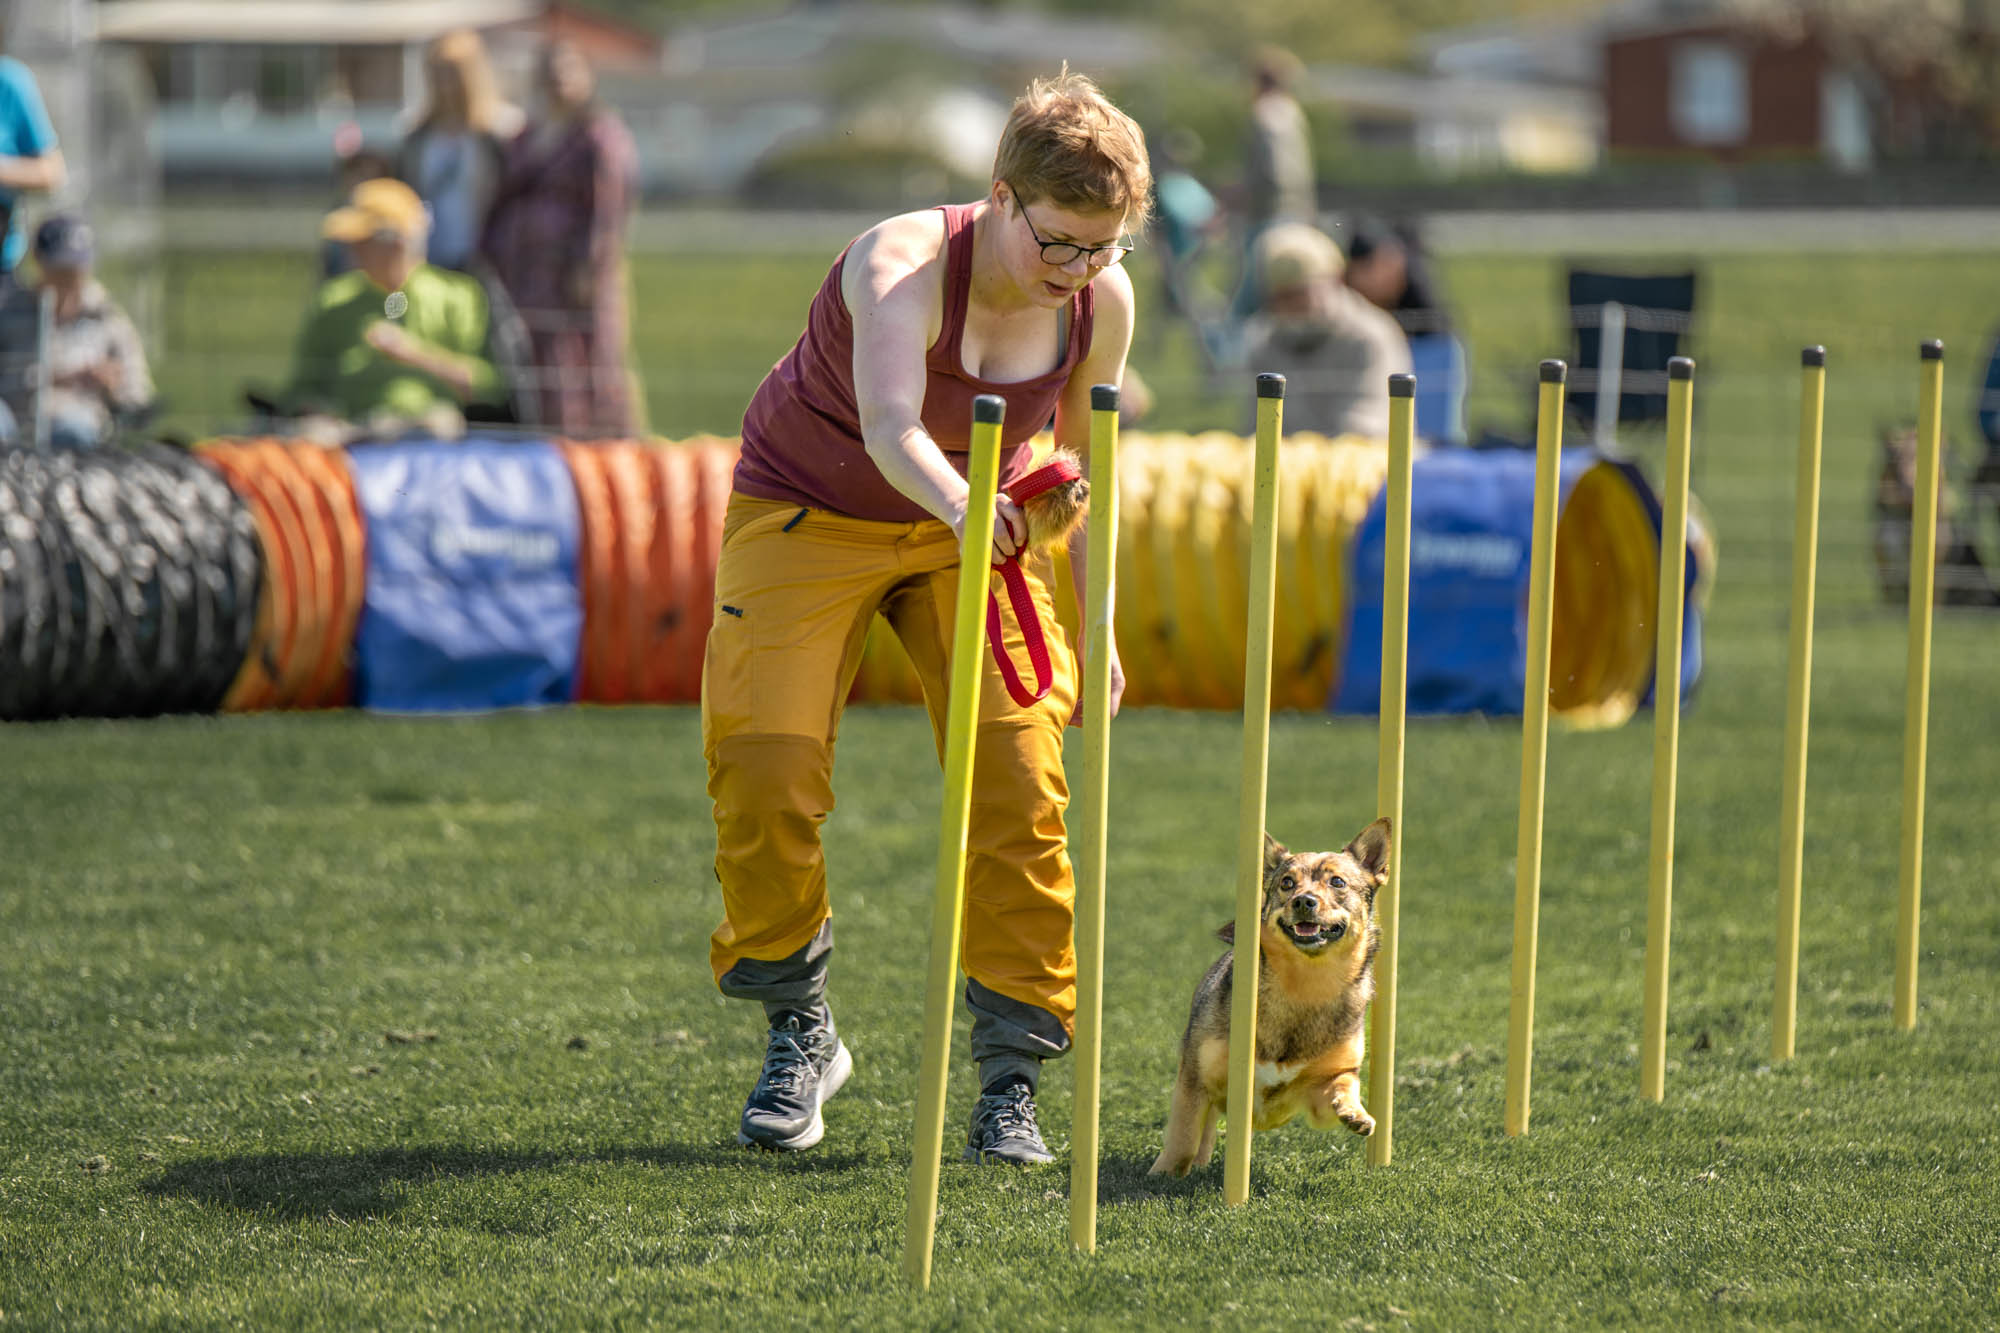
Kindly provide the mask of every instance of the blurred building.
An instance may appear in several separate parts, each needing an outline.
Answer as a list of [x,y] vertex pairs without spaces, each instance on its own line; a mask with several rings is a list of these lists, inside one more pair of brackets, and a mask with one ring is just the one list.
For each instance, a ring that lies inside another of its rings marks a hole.
[[1881,134],[1908,115],[1920,90],[1861,50],[1839,50],[1824,33],[1805,27],[1773,24],[1754,12],[1732,12],[1729,6],[1662,5],[1657,15],[1638,14],[1606,28],[1602,44],[1602,73],[1608,144],[1612,151],[1639,154],[1706,154],[1728,161],[1753,156],[1816,157],[1845,170],[1865,170],[1873,161]]
[[1347,66],[1313,66],[1298,91],[1303,98],[1340,109],[1353,145],[1373,152],[1409,154],[1434,173],[1446,176],[1486,172],[1568,173],[1588,171],[1599,162],[1604,138],[1604,106],[1594,87],[1510,77],[1407,72]]
[[[1599,10],[1435,32],[1421,44],[1428,73],[1443,94],[1482,85],[1596,99],[1602,147],[1608,155],[1738,162],[1752,160],[1818,161],[1845,171],[1865,171],[1883,150],[1921,151],[1937,142],[1937,126],[1957,112],[1945,94],[1965,47],[1994,38],[1977,0],[1941,0],[1937,3],[1832,4],[1803,0],[1622,0]],[[1417,125],[1437,124],[1438,112],[1423,110]]]
[[556,35],[576,41],[597,66],[605,99],[618,105],[635,82],[642,88],[657,81],[662,47],[656,36],[592,13],[537,0],[111,0],[95,7],[97,41],[134,51],[150,71],[158,106],[156,125],[163,170],[169,183],[297,181],[323,184],[336,157],[336,143],[389,148],[422,98],[424,49],[434,38],[454,28],[470,27],[485,35],[507,95],[523,98],[538,48]]
[[1065,55],[1072,67],[1101,80],[1165,62],[1170,46],[1151,24],[997,6],[887,4],[821,0],[679,27],[670,34],[661,102],[670,157],[662,185],[676,192],[698,195],[743,194],[766,202],[831,204],[934,199],[957,187],[986,185],[995,145],[1012,99],[1032,76],[1052,73]]
[[1168,46],[1150,26],[1004,8],[825,1],[743,10],[659,35],[581,7],[535,0],[107,0],[94,10],[97,39],[139,54],[158,92],[157,133],[166,176],[173,183],[324,183],[339,143],[392,146],[422,96],[422,53],[429,42],[450,28],[471,27],[485,35],[507,95],[524,100],[536,48],[555,35],[577,41],[598,69],[600,95],[625,118],[639,147],[641,180],[649,194],[831,204],[936,196],[973,178],[982,185],[1008,104],[1028,76],[1051,71],[1063,51],[1076,67],[1103,76],[1164,61]]

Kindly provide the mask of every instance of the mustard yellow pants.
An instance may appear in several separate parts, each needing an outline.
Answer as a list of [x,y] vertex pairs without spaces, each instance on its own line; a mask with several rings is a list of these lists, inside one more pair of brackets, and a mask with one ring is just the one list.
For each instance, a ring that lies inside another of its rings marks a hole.
[[[921,678],[937,744],[943,746],[958,569],[957,545],[945,523],[870,521],[737,494],[728,505],[702,689],[703,738],[718,838],[716,863],[725,917],[711,938],[710,962],[719,986],[729,994],[775,1002],[816,1000],[831,934],[827,877],[818,830],[835,804],[830,781],[837,730],[873,618],[879,611],[897,634]],[[1061,757],[1062,733],[1075,704],[1076,662],[1050,609],[1050,557],[1041,554],[1025,563],[1055,665],[1055,685],[1041,702],[1023,709],[1008,695],[989,652],[983,653],[961,956],[977,1020],[995,1014],[1023,1040],[999,1040],[1009,1050],[1056,1054],[1067,1045],[1074,1014],[1073,883],[1063,824],[1068,795]],[[1017,663],[1026,664],[1018,626],[1004,613],[1005,635]],[[974,1056],[983,1059],[982,1036],[975,1032]]]

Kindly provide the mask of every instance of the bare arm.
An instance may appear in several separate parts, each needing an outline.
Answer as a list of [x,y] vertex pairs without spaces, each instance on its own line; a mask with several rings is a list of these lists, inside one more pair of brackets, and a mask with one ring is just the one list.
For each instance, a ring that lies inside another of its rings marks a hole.
[[16,191],[52,193],[61,189],[67,181],[66,166],[60,150],[52,149],[37,156],[0,156],[0,188]]
[[[1090,350],[1070,376],[1057,407],[1055,430],[1057,443],[1072,449],[1088,461],[1090,438],[1090,389],[1098,383],[1122,384],[1134,326],[1134,295],[1129,277],[1121,265],[1106,270],[1094,280],[1096,311]],[[1068,551],[1081,624],[1087,625],[1088,610],[1085,600],[1088,577],[1088,519],[1070,535]],[[1125,680],[1114,635],[1110,641],[1110,711],[1115,717],[1122,698]],[[1071,723],[1081,724],[1081,698]]]
[[[970,490],[921,422],[926,382],[926,351],[933,337],[945,267],[942,220],[935,214],[910,214],[887,220],[856,241],[843,266],[842,291],[853,321],[853,378],[863,440],[868,455],[892,486],[948,525],[962,539]],[[1026,530],[1018,508],[1003,496],[997,500],[992,562],[997,565],[1014,554]]]
[[430,375],[444,383],[461,403],[490,400],[498,390],[497,374],[484,358],[454,351],[424,340],[385,320],[378,320],[365,331],[364,339],[375,350],[392,360]]

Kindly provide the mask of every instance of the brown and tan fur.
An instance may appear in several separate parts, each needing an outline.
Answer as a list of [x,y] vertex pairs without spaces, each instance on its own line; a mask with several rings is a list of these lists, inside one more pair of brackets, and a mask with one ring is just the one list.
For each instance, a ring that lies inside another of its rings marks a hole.
[[[1054,549],[1066,544],[1074,530],[1086,517],[1089,493],[1088,481],[1083,476],[1058,484],[1049,490],[1032,497],[1021,506],[1028,528],[1028,544],[1035,549]],[[1059,460],[1066,460],[1082,472],[1082,460],[1071,450],[1058,448],[1036,463],[1037,467]]]
[[[1358,1073],[1364,1050],[1364,1017],[1373,992],[1372,962],[1380,937],[1372,914],[1377,891],[1387,878],[1392,832],[1388,819],[1377,819],[1340,852],[1295,854],[1265,835],[1259,958],[1253,1129],[1272,1130],[1303,1113],[1316,1129],[1342,1123],[1363,1137],[1372,1133],[1376,1122],[1362,1105]],[[1234,948],[1207,972],[1197,989],[1181,1048],[1180,1063],[1161,1153],[1150,1170],[1180,1176],[1209,1162],[1215,1145],[1217,1119],[1226,1107]],[[1301,940],[1298,932],[1316,927],[1321,944]],[[1233,923],[1217,933],[1233,943]]]

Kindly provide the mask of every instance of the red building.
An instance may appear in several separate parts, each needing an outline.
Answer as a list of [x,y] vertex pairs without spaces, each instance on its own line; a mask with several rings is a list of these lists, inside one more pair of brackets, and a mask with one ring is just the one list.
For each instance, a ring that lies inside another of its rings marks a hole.
[[1865,41],[1840,41],[1810,25],[1762,21],[1712,11],[1696,16],[1607,28],[1603,35],[1601,74],[1608,150],[1617,155],[1698,155],[1728,161],[1775,157],[1819,159],[1853,170],[1865,169],[1880,149],[1903,145],[1921,123],[1921,79],[1874,58]]

